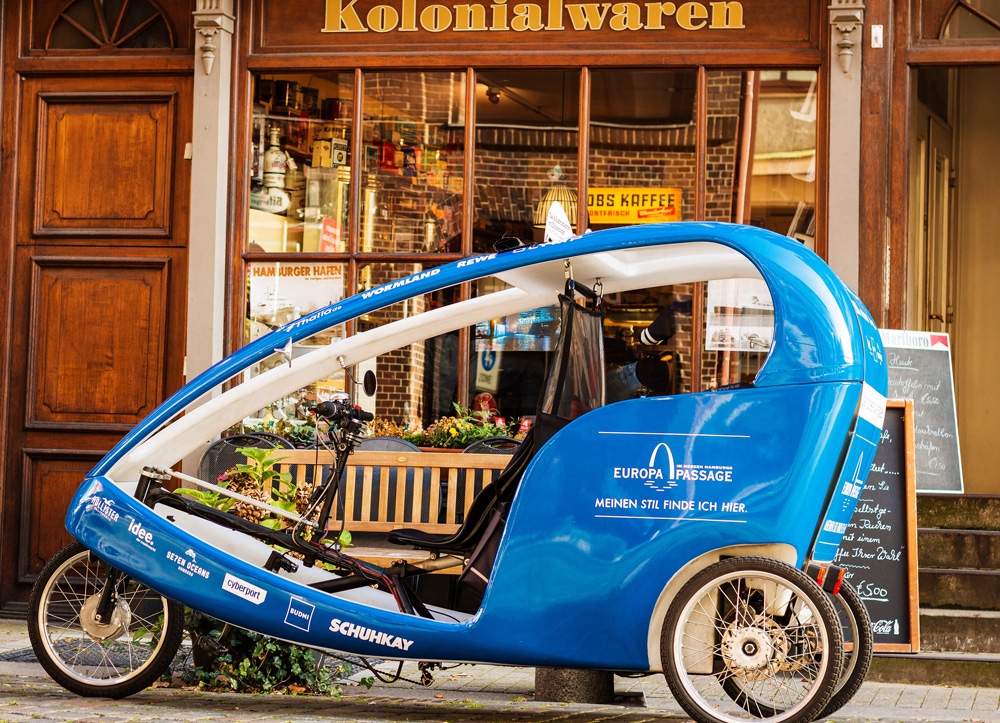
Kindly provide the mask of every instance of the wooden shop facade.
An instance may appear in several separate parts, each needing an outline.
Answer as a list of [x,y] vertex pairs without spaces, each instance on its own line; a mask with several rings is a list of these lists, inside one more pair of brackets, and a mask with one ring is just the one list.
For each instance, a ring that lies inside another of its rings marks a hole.
[[[989,325],[998,255],[992,250],[997,174],[1000,61],[1000,3],[996,0],[727,0],[618,2],[483,0],[24,0],[3,6],[2,154],[0,158],[0,537],[0,614],[19,614],[42,564],[68,540],[61,517],[82,475],[128,430],[166,396],[231,350],[316,308],[376,285],[491,250],[505,236],[538,242],[551,204],[558,200],[578,230],[668,221],[733,221],[763,226],[809,245],[857,290],[882,327],[951,332],[967,491],[1000,493],[982,437],[1000,399],[984,378],[1000,336]],[[735,307],[726,293],[690,284],[607,298],[606,347],[620,393],[689,393],[751,378],[767,354],[767,299]],[[381,387],[366,403],[383,419],[413,429],[478,403],[509,421],[531,416],[553,333],[551,310],[540,309],[394,351],[375,360]],[[490,291],[473,282],[359,319],[316,344],[432,307]],[[310,400],[353,389],[349,379],[335,376],[261,410],[258,422],[288,418]],[[670,331],[647,350],[638,337],[658,318]],[[663,372],[635,380],[636,358]]]

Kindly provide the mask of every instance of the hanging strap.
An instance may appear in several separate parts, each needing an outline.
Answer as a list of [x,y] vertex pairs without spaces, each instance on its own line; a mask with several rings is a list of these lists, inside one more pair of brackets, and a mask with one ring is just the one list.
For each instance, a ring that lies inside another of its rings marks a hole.
[[592,289],[583,284],[576,282],[573,277],[571,262],[567,258],[564,263],[566,283],[565,284],[565,294],[571,301],[575,301],[574,292],[578,293],[588,301],[588,308],[594,311],[600,311],[602,306],[603,296],[603,285],[599,277],[596,281],[594,289]]

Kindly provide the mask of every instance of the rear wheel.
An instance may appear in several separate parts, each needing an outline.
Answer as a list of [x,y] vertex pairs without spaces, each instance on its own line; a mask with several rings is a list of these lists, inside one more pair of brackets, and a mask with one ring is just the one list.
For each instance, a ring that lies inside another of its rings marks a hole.
[[806,723],[822,711],[837,687],[843,653],[842,631],[832,604],[824,592],[802,571],[770,558],[744,557],[725,560],[703,570],[682,588],[668,610],[661,640],[661,655],[668,686],[687,714],[701,723],[721,723],[762,718],[778,723]]
[[864,681],[872,660],[874,640],[870,616],[864,603],[857,591],[848,582],[842,582],[838,595],[831,598],[840,620],[845,646],[843,669],[834,695],[816,718],[820,719],[830,716],[852,699]]
[[[180,645],[183,634],[183,609],[180,604],[159,595],[140,583],[123,576],[91,553],[81,543],[75,542],[64,548],[47,563],[34,586],[30,600],[28,627],[32,647],[39,662],[57,683],[79,695],[118,698],[131,695],[149,686],[167,670]],[[109,575],[116,580],[106,621],[97,620],[97,610]]]

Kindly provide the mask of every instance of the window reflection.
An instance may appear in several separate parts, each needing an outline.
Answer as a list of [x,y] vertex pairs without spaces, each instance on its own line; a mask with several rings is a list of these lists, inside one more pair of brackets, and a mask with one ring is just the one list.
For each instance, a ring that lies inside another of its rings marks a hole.
[[457,252],[461,250],[463,199],[465,73],[372,73],[364,75],[363,118],[364,155],[362,169],[361,251],[366,252]]
[[[536,225],[536,212],[541,204],[561,197],[566,205],[575,202],[577,185],[579,72],[490,70],[477,73],[476,118],[474,252],[492,252],[495,242],[504,236],[514,236],[528,243],[542,240],[545,222]],[[575,227],[576,219],[570,209],[564,209]],[[548,209],[542,207],[542,218]]]

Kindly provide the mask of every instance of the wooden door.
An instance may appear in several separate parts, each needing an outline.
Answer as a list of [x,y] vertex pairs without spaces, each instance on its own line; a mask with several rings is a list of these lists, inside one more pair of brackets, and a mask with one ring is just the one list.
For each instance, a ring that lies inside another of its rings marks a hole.
[[926,207],[926,283],[924,321],[926,331],[947,332],[951,330],[953,304],[952,295],[953,288],[952,277],[954,271],[952,262],[952,184],[953,174],[952,151],[953,134],[951,128],[932,116],[929,120],[929,133]]
[[17,140],[14,261],[9,429],[4,466],[2,544],[0,551],[0,607],[10,610],[21,608],[44,562],[71,539],[63,526],[68,502],[86,472],[133,426],[182,383],[190,173],[183,149],[191,134],[191,76],[116,76],[96,77],[41,77],[25,79],[21,86],[21,108]]

